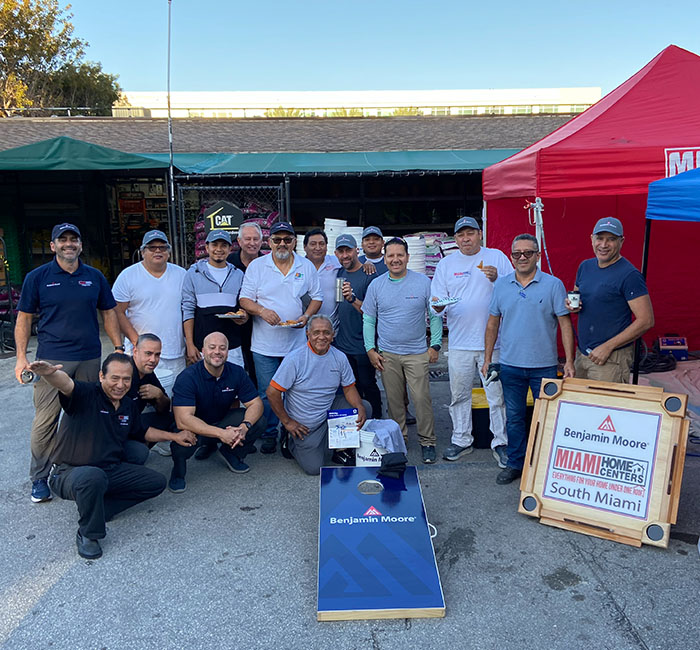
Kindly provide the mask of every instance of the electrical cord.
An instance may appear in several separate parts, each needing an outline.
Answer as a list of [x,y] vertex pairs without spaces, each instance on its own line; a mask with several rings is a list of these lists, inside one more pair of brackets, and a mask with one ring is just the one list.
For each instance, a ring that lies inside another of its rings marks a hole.
[[676,368],[677,362],[675,358],[672,354],[662,353],[658,350],[657,344],[654,345],[654,349],[650,350],[644,341],[641,339],[642,355],[640,360],[639,369],[640,374],[648,374],[654,372],[669,372]]

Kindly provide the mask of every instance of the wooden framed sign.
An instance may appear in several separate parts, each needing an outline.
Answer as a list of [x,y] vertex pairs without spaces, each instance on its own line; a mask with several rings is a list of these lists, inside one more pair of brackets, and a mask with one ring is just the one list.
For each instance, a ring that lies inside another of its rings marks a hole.
[[686,418],[687,395],[665,393],[661,388],[576,379],[543,379],[539,398],[536,403],[520,487],[519,512],[540,518],[541,523],[638,546],[643,543],[663,547],[668,547],[670,527],[676,521],[689,424]]

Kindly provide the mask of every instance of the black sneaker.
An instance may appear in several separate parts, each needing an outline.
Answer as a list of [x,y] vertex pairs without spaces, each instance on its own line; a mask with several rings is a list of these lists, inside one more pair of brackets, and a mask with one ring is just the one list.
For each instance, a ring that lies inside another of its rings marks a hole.
[[416,424],[417,422],[416,417],[407,410],[406,409],[405,423],[407,426],[411,426]]
[[426,464],[432,464],[436,462],[436,450],[434,446],[421,446],[422,454],[422,462]]
[[510,467],[506,467],[497,475],[496,479],[496,483],[502,485],[508,484],[512,482],[521,477],[522,473],[522,469],[517,469]]
[[354,449],[339,449],[334,451],[331,461],[335,464],[345,466],[355,466],[356,459]]
[[33,481],[31,492],[31,501],[35,503],[46,502],[51,500],[52,498],[51,492],[46,479],[40,479]]
[[199,446],[195,452],[194,457],[197,460],[205,460],[209,458],[217,449],[218,444],[206,444]]
[[280,446],[280,450],[283,457],[287,459],[293,459],[293,455],[288,446],[289,440],[289,433],[283,427],[281,431]]
[[251,468],[233,452],[229,447],[223,445],[219,448],[219,452],[229,470],[235,473],[240,473],[238,474],[247,473]]
[[263,438],[262,443],[260,449],[261,453],[266,454],[274,454],[276,451],[276,438],[269,437],[271,438]]
[[100,558],[102,555],[102,550],[98,540],[89,539],[82,536],[79,530],[76,535],[76,542],[78,553],[81,557],[91,560]]

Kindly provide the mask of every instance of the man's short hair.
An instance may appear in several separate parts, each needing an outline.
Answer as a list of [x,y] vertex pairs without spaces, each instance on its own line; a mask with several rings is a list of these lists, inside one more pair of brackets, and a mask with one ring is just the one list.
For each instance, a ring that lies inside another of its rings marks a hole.
[[306,331],[309,332],[313,322],[317,320],[323,320],[328,322],[331,328],[331,332],[335,332],[333,324],[330,318],[323,314],[315,314],[308,319],[306,326]]
[[162,345],[162,340],[156,335],[152,333],[145,333],[138,336],[135,348],[145,342],[154,342],[158,343]]
[[263,237],[261,228],[258,223],[250,222],[243,222],[239,228],[239,236],[244,228],[252,228],[256,230],[261,239]]
[[326,234],[322,229],[318,228],[314,228],[306,233],[304,237],[303,244],[306,248],[311,237],[317,235],[322,235],[327,245],[328,241],[328,238]]
[[398,237],[394,237],[386,242],[384,245],[384,250],[386,251],[389,245],[400,245],[404,247],[406,253],[408,253],[408,245],[404,239]]
[[513,241],[512,246],[518,241],[529,241],[534,243],[536,253],[539,252],[539,245],[536,237],[531,234],[527,233],[523,233],[515,237]]
[[103,375],[107,375],[109,366],[112,362],[116,362],[131,365],[131,358],[122,352],[113,352],[106,357],[103,362],[101,367],[101,371]]

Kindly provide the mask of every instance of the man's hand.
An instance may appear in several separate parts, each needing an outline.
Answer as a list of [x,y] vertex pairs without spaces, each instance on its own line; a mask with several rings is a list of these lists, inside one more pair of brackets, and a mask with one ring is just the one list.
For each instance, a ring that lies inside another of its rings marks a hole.
[[17,355],[16,363],[15,368],[15,376],[18,382],[23,383],[21,379],[21,374],[24,370],[28,369],[29,365],[26,356]]
[[263,307],[259,313],[259,317],[260,317],[271,326],[275,326],[281,322],[279,315],[274,311]]
[[182,431],[172,434],[173,438],[172,437],[173,441],[182,446],[186,447],[190,447],[196,444],[197,440],[197,436],[192,432],[188,430],[182,430]]
[[342,293],[343,297],[346,301],[350,301],[352,297],[353,293],[352,286],[347,280],[342,283]]
[[244,324],[249,321],[249,316],[247,312],[245,310],[241,310],[243,311],[243,316],[239,318],[233,319],[234,323],[239,326]]
[[374,349],[367,352],[367,354],[371,364],[373,367],[381,372],[384,370],[383,365],[384,359],[381,354]]
[[498,272],[496,267],[492,266],[484,266],[480,269],[490,282],[495,282],[498,277]]
[[358,430],[362,429],[367,419],[366,412],[362,404],[358,409],[358,417],[356,421]]
[[243,443],[247,432],[247,427],[244,425],[236,427],[229,426],[224,429],[222,429],[219,437],[222,442],[233,448]]
[[570,378],[574,378],[575,374],[574,364],[572,361],[568,361],[564,364],[563,371],[563,378],[565,379]]
[[164,395],[163,391],[159,388],[153,385],[146,384],[139,387],[138,392],[140,398],[144,400],[155,400],[159,399]]
[[372,262],[366,261],[362,266],[363,272],[368,275],[372,275],[372,274],[376,273],[376,267]]
[[579,299],[579,305],[577,308],[573,308],[571,305],[569,298],[567,297],[565,300],[565,305],[567,309],[568,309],[570,313],[577,313],[581,311],[582,304]]
[[608,359],[613,350],[608,347],[607,343],[603,343],[592,350],[589,354],[589,358],[594,364],[599,365],[604,365]]
[[293,326],[295,328],[301,328],[305,327],[310,317],[304,314],[297,320],[298,324]]
[[43,377],[48,376],[63,368],[62,364],[53,365],[45,361],[35,361],[28,365],[28,369],[38,375]]
[[483,366],[481,368],[481,374],[485,379],[488,375],[488,369],[491,364],[491,359],[489,358],[485,358]]
[[436,363],[438,359],[439,355],[439,351],[438,351],[431,347],[430,346],[428,350],[429,358],[429,363]]
[[293,436],[298,439],[303,439],[309,432],[308,428],[302,424],[290,418],[286,421],[282,423],[287,432],[288,432]]
[[447,307],[444,305],[440,306],[436,306],[435,307],[434,302],[438,300],[439,298],[435,296],[431,296],[431,308],[437,313],[441,313]]
[[188,364],[193,364],[198,362],[202,357],[200,352],[194,344],[187,343],[186,348],[186,356]]

